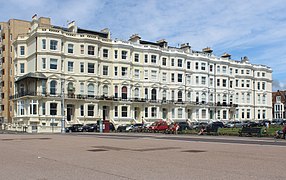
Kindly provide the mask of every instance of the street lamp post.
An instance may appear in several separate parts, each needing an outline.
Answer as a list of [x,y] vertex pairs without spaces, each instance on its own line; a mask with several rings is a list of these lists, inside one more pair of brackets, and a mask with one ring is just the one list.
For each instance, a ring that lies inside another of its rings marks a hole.
[[61,99],[62,97],[61,102],[61,113],[62,117],[61,122],[61,133],[65,133],[65,118],[64,107],[65,109],[64,104],[64,87],[65,89],[64,84],[64,80],[62,77],[61,82],[61,87],[62,85],[61,89],[62,87],[61,95]]

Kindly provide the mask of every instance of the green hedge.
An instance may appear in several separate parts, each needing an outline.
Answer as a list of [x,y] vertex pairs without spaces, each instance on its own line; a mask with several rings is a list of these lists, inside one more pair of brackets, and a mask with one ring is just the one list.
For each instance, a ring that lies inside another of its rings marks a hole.
[[[219,128],[218,133],[218,134],[224,136],[222,135],[231,136],[238,136],[239,134],[238,132],[242,129],[240,128]],[[282,126],[271,126],[267,129],[264,127],[262,127],[262,137],[272,137],[274,136],[276,131],[279,130],[280,130],[284,127]],[[199,130],[184,130],[177,133],[181,134],[198,134]]]

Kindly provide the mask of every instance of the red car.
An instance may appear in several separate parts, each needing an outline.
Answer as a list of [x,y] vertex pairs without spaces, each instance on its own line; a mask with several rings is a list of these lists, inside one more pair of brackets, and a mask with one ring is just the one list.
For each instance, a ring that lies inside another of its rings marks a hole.
[[166,132],[164,131],[168,130],[169,126],[167,123],[168,122],[162,121],[158,121],[156,122],[149,127],[149,130],[152,132]]

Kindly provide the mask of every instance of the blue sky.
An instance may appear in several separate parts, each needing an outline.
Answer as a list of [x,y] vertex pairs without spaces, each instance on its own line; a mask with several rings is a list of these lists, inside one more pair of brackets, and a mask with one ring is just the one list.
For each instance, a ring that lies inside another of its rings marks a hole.
[[286,89],[286,23],[285,0],[189,0],[170,1],[164,0],[57,0],[0,0],[0,10],[1,14],[0,21],[7,21],[12,18],[30,20],[33,15],[51,17],[53,25],[66,26],[67,22],[75,20],[79,27],[94,30],[100,30],[108,27],[111,31],[112,38],[128,40],[131,34],[138,33],[145,40],[156,41],[162,39],[166,39],[172,47],[179,44],[189,42],[193,50],[200,50],[205,47],[212,47],[215,55],[219,56],[226,52],[232,55],[232,59],[237,60],[244,56],[248,57],[251,63],[258,64],[263,64],[269,66],[273,69],[273,90]]

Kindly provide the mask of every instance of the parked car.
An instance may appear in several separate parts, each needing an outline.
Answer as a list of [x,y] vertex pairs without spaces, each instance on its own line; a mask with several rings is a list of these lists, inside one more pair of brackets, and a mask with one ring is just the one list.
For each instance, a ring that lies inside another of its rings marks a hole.
[[284,122],[283,119],[273,119],[271,123],[271,124],[276,125],[283,125]]
[[143,124],[141,123],[137,123],[135,124],[130,126],[126,128],[126,131],[133,132],[141,132],[142,130]]
[[243,122],[243,127],[255,127],[259,126],[259,124],[253,121],[250,121],[248,120]]
[[191,129],[196,129],[197,130],[203,128],[201,127],[205,127],[209,124],[205,122],[196,122],[191,125]]
[[116,130],[118,132],[126,132],[126,128],[132,125],[128,124],[121,124],[123,125],[119,125]]
[[144,123],[142,128],[142,132],[148,132],[149,131],[149,127],[153,124],[149,123]]
[[178,123],[179,127],[178,131],[187,130],[191,130],[191,128],[188,122],[178,122],[177,125]]
[[228,122],[226,125],[227,128],[239,128],[243,127],[243,123],[239,121],[230,121],[232,122]]
[[91,124],[87,124],[83,126],[82,127],[82,131],[85,132],[96,132],[97,130],[97,124],[95,123],[89,123]]
[[166,121],[156,121],[156,122],[152,124],[149,128],[149,131],[154,132],[166,132],[164,131],[168,130],[169,126]]
[[83,125],[81,124],[73,124],[69,127],[67,127],[65,128],[65,132],[82,132],[82,129]]
[[261,120],[263,121],[259,121],[259,126],[266,126],[266,124],[267,122],[269,126],[271,123],[271,121],[269,120]]
[[216,121],[209,124],[212,126],[216,126],[220,128],[223,128],[224,126],[224,124],[223,123],[219,121]]

